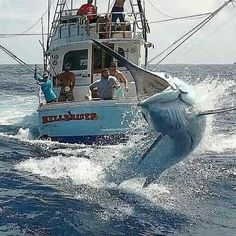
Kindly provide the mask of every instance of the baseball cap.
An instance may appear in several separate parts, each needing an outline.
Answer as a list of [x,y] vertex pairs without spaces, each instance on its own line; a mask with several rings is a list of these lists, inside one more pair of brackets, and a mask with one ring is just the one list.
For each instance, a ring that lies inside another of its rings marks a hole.
[[66,63],[64,66],[64,69],[66,69],[70,70],[71,68],[71,64],[70,63]]
[[43,78],[47,78],[49,75],[47,71],[44,71],[43,76]]

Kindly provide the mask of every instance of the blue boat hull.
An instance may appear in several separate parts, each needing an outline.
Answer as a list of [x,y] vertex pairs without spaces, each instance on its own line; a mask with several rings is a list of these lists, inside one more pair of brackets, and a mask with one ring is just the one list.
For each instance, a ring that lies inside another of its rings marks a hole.
[[130,123],[135,115],[136,101],[124,100],[114,100],[104,101],[99,101],[74,102],[70,103],[57,103],[44,105],[38,109],[39,119],[39,133],[41,138],[49,138],[56,141],[69,143],[100,144],[113,144],[127,141],[130,128]]

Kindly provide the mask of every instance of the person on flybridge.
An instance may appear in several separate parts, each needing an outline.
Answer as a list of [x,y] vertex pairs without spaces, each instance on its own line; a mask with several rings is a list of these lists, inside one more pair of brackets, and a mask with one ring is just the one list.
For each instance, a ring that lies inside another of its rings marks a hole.
[[78,9],[77,14],[78,15],[87,15],[87,19],[88,19],[90,23],[94,23],[96,21],[97,15],[96,17],[97,12],[97,8],[93,5],[92,6],[93,0],[88,0],[86,4],[84,4]]
[[115,2],[111,11],[111,22],[116,22],[118,18],[120,22],[124,22],[125,21],[124,6],[125,0],[115,0]]
[[71,66],[71,64],[70,63],[66,63],[64,66],[64,72],[62,73],[58,76],[58,80],[61,86],[61,89],[60,94],[58,100],[59,102],[64,101],[73,101],[74,99],[73,93],[73,89],[75,85],[75,77],[74,73],[70,72]]

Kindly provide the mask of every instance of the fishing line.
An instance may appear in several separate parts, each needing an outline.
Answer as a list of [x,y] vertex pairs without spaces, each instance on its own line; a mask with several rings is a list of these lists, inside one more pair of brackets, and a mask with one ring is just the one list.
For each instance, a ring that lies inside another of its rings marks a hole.
[[[226,2],[220,7],[216,10],[209,16],[197,25],[192,29],[185,34],[177,40],[167,48],[160,53],[156,56],[150,60],[149,61],[148,63],[150,63],[157,58],[174,46],[176,44],[178,45],[173,49],[163,58],[150,70],[152,70],[159,64],[164,60],[171,54],[186,41],[191,37],[198,31],[214,17],[226,6],[231,2],[234,0],[230,0]],[[181,42],[178,44],[176,43]],[[182,40],[184,41],[181,41]]]
[[[41,33],[28,33],[22,34],[18,33],[20,34],[16,33],[15,34],[13,33],[2,33],[1,35],[0,33],[0,37],[3,38],[8,38],[18,36],[35,36],[42,35]],[[43,35],[48,36],[47,35],[46,33],[44,34]]]
[[[187,53],[193,49],[191,48],[197,49],[197,47],[202,45],[201,44],[205,43],[205,40],[209,39],[217,32],[223,28],[227,25],[230,25],[228,24],[232,23],[232,18],[233,20],[236,16],[235,14],[234,16],[230,16],[230,19],[227,21],[218,26],[217,29],[211,32],[209,32],[209,36],[208,34],[203,40],[202,38],[202,41],[196,43],[195,41],[194,44],[190,45],[189,44],[189,48],[183,48],[183,50],[179,53],[178,54],[175,58],[174,61],[176,61]],[[203,53],[203,51],[200,52],[205,54],[201,54],[205,56],[205,55],[209,55],[210,54],[206,52],[206,48]],[[198,50],[200,51],[201,49],[200,47]],[[233,74],[231,75],[236,75],[234,74]]]
[[[11,34],[13,35],[9,34],[10,35],[12,36],[8,37],[3,37],[6,38],[11,38],[24,35],[33,28],[34,28],[34,26],[38,24],[41,20],[41,18],[43,18],[48,12],[48,8],[39,19],[32,25],[27,29],[21,33],[17,34]],[[51,7],[52,5],[55,1],[56,0],[54,0],[53,0],[50,5]],[[2,34],[0,34],[0,38],[1,36]],[[7,35],[7,34],[3,34],[5,35]],[[33,35],[35,35],[34,33]]]
[[181,17],[177,17],[172,19],[161,20],[149,22],[149,24],[160,23],[172,21],[184,19],[195,18],[201,18],[205,16],[210,15],[213,13],[211,12],[207,13],[203,13],[194,15],[190,15]]
[[172,18],[176,18],[177,17],[170,16],[166,14],[163,13],[163,12],[156,8],[155,4],[154,6],[153,3],[149,0],[148,1],[150,4],[157,12],[166,17]]
[[[33,68],[22,60],[9,50],[7,48],[0,44],[0,49],[10,56],[10,57],[16,61],[21,65],[27,69],[29,71],[34,73],[35,69],[34,71],[34,68]],[[42,75],[38,73],[41,77]]]

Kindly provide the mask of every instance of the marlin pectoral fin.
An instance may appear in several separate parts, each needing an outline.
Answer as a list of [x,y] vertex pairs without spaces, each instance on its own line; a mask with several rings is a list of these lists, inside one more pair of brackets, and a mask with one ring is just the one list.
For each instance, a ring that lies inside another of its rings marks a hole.
[[154,180],[155,182],[156,177],[152,176],[148,176],[145,181],[142,187],[145,188],[149,186]]
[[152,144],[146,151],[142,156],[138,162],[138,164],[141,164],[147,156],[156,145],[162,138],[164,136],[160,135],[157,137],[157,138]]

